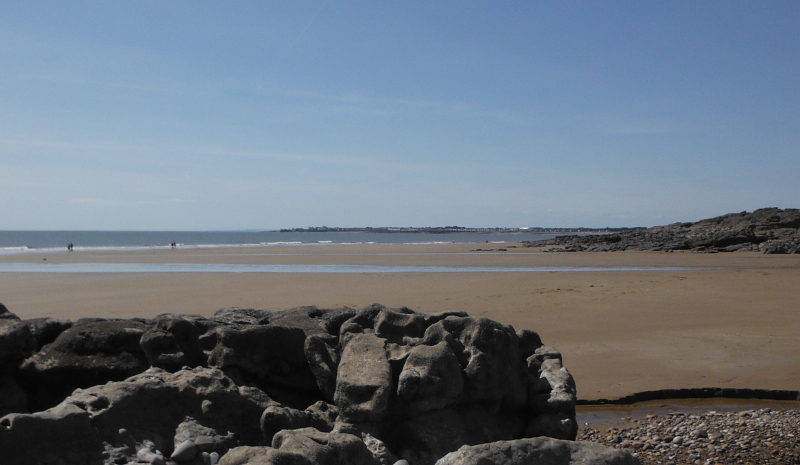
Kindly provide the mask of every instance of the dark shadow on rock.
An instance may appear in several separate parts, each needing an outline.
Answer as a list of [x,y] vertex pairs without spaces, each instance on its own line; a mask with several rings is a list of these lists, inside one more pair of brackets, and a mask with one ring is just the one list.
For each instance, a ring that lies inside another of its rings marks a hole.
[[132,320],[112,320],[92,319],[78,321],[71,327],[58,335],[55,341],[46,345],[38,352],[24,361],[16,375],[17,382],[23,387],[28,395],[28,405],[30,412],[41,411],[56,405],[78,388],[86,388],[112,381],[120,381],[147,369],[149,365],[138,341],[148,328],[143,322]]

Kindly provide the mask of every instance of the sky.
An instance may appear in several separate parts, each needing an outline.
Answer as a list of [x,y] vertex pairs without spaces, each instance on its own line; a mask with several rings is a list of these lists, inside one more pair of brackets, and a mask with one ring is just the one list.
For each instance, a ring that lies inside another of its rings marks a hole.
[[611,227],[660,225],[767,207],[800,208],[800,2],[793,1],[375,1],[7,1],[0,2],[0,230],[234,230],[325,226]]

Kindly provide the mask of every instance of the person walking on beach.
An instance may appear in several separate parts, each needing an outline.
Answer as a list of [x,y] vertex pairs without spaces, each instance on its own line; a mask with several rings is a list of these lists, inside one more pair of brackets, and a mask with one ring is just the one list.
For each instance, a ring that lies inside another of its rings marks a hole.
[[68,247],[68,251],[73,251],[73,244],[71,243],[69,243],[67,249]]

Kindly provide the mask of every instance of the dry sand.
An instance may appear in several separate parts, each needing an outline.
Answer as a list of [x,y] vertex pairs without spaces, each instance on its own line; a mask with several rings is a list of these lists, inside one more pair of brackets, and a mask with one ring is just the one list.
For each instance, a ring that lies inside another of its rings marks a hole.
[[671,388],[723,387],[800,390],[800,255],[772,256],[753,253],[715,254],[630,252],[541,254],[531,249],[510,248],[505,252],[470,252],[475,249],[498,249],[498,244],[382,245],[314,246],[141,251],[135,252],[81,252],[0,256],[0,262],[58,262],[316,264],[533,266],[659,266],[702,267],[706,269],[659,271],[431,273],[107,273],[0,273],[0,301],[22,318],[151,317],[161,313],[190,313],[210,316],[219,308],[236,306],[278,310],[304,305],[361,307],[376,302],[392,307],[403,306],[426,312],[461,310],[541,333],[544,342],[561,350],[565,364],[577,380],[579,399],[615,398],[640,391]]

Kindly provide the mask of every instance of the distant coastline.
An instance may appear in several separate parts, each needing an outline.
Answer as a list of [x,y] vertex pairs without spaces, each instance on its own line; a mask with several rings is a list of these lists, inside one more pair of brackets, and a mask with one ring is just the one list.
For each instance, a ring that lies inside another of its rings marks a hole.
[[500,233],[504,234],[513,233],[551,234],[570,233],[586,234],[593,233],[616,233],[646,229],[642,227],[602,228],[588,228],[584,227],[572,228],[556,228],[534,227],[506,228],[497,227],[491,228],[473,228],[457,226],[431,227],[333,227],[321,226],[319,227],[282,229],[279,232],[358,232],[381,233],[415,233],[440,234],[463,233],[478,233],[483,234]]

